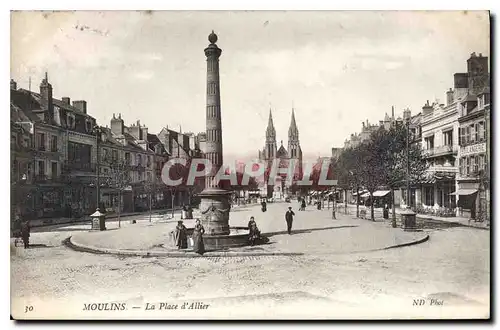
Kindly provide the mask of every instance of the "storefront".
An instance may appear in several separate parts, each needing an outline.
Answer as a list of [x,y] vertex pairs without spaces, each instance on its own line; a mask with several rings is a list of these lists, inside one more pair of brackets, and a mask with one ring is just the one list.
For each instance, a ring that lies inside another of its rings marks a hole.
[[459,189],[452,194],[458,196],[458,200],[457,204],[459,211],[459,216],[468,218],[472,219],[476,219],[478,202],[479,198],[478,191],[478,185],[474,183],[469,183],[467,184],[462,182]]
[[387,204],[390,209],[392,206],[392,200],[391,191],[389,190],[378,190],[373,193],[373,199],[375,207],[383,207]]

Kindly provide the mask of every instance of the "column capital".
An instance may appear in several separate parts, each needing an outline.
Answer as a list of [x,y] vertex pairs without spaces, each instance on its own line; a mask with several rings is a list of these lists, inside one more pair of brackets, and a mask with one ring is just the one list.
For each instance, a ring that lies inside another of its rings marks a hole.
[[213,59],[211,58],[217,59],[219,58],[222,52],[222,51],[217,45],[213,44],[209,45],[204,51],[207,58],[208,59]]

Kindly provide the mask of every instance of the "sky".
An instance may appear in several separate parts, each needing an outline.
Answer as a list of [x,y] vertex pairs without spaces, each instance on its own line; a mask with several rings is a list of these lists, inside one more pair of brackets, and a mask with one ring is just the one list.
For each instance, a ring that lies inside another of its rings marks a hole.
[[207,37],[213,29],[218,36],[217,45],[223,50],[220,59],[220,78],[224,160],[255,158],[264,145],[269,110],[272,109],[278,147],[282,139],[286,148],[292,107],[295,111],[301,146],[305,159],[331,155],[331,147],[341,147],[351,133],[359,132],[363,121],[378,122],[395,106],[396,116],[401,115],[404,108],[410,108],[415,115],[427,100],[445,100],[445,93],[453,84],[453,73],[466,71],[466,62],[472,52],[490,55],[490,31],[488,11],[423,11],[419,12],[387,11],[242,11],[238,12],[222,11],[81,11],[77,12],[12,12],[11,17],[11,78],[17,81],[18,87],[28,89],[31,76],[31,90],[38,91],[41,80],[47,71],[56,98],[68,96],[73,100],[87,100],[89,113],[102,125],[108,125],[114,113],[120,113],[127,126],[139,120],[153,133],[158,133],[163,127],[195,133],[205,131],[206,77],[206,60],[203,49],[209,45]]

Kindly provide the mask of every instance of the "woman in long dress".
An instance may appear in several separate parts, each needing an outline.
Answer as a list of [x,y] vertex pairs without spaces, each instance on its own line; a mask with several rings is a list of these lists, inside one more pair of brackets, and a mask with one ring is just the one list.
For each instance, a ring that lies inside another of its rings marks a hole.
[[205,251],[203,240],[203,234],[205,233],[205,229],[204,228],[201,224],[199,219],[197,219],[194,227],[193,236],[193,251],[197,253],[202,255]]
[[178,221],[178,225],[176,227],[175,236],[176,246],[180,249],[185,249],[188,247],[187,240],[187,228],[184,226],[182,221]]
[[249,234],[249,241],[252,246],[254,245],[257,240],[259,240],[260,236],[260,232],[257,226],[253,216],[252,216],[248,224]]

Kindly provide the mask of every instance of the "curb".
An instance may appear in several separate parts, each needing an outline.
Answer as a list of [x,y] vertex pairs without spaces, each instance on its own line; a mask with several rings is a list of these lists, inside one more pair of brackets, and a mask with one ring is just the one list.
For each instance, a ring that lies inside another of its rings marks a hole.
[[420,219],[425,219],[425,221],[439,223],[445,223],[452,224],[458,227],[462,227],[478,229],[485,230],[490,230],[490,227],[482,227],[465,224],[458,222],[452,221],[448,221],[430,218],[423,218],[423,217]]
[[71,236],[63,241],[63,244],[76,251],[85,252],[96,254],[120,255],[125,256],[154,257],[188,258],[207,257],[233,257],[256,256],[299,256],[304,255],[304,253],[284,252],[236,252],[232,251],[218,252],[217,251],[211,252],[207,252],[202,255],[189,251],[184,252],[162,251],[156,251],[152,252],[140,250],[125,250],[101,248],[82,244],[74,241]]
[[386,250],[390,249],[403,247],[420,244],[425,242],[429,240],[431,236],[427,235],[425,237],[419,240],[411,242],[399,244],[392,246],[387,247],[377,250]]
[[[76,251],[97,254],[103,254],[135,257],[159,257],[182,258],[213,257],[234,257],[257,256],[302,256],[306,255],[305,253],[289,252],[241,252],[227,251],[221,252],[215,251],[211,252],[207,252],[202,255],[189,251],[184,252],[162,251],[156,251],[152,252],[141,250],[125,250],[101,248],[82,244],[74,241],[73,237],[71,236],[63,240],[63,244]],[[431,236],[427,235],[425,237],[418,240],[377,249],[362,251],[354,251],[351,253],[370,252],[381,251],[391,249],[398,248],[420,244],[429,240]],[[334,251],[326,253],[319,253],[322,254],[334,254]],[[316,255],[315,253],[310,255]]]

